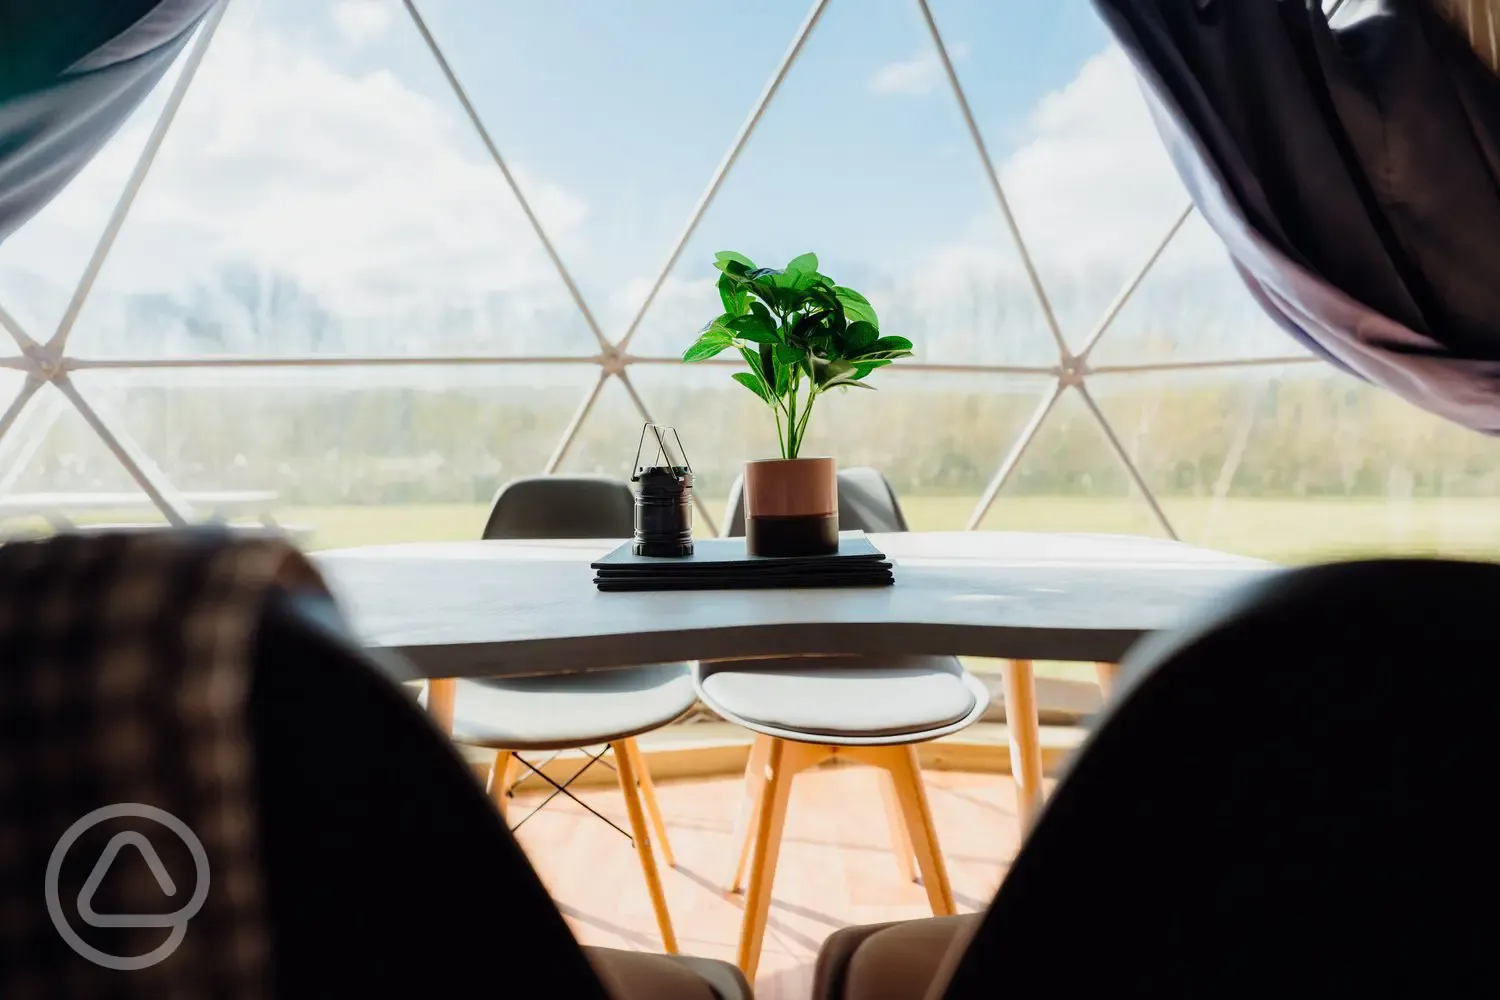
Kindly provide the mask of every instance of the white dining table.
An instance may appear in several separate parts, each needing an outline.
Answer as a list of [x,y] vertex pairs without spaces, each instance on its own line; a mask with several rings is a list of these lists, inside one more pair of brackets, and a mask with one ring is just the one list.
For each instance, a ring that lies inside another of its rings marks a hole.
[[661,662],[807,654],[954,654],[1002,659],[1012,766],[1022,820],[1033,817],[1041,801],[1042,759],[1032,660],[1065,660],[1115,664],[1141,636],[1173,627],[1277,567],[1264,562],[1177,542],[1133,536],[1012,532],[914,532],[868,536],[895,563],[893,587],[601,593],[594,587],[591,563],[623,543],[619,540],[472,541],[373,546],[321,552],[314,557],[361,639],[371,649],[394,652],[386,666],[399,680],[429,679],[429,707],[440,725],[451,726],[454,678],[568,672]]

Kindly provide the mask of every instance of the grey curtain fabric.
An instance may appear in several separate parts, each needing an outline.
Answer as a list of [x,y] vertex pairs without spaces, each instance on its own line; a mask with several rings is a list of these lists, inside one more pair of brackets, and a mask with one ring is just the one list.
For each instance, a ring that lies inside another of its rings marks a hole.
[[1316,0],[1094,0],[1096,7],[1134,62],[1160,132],[1200,212],[1225,242],[1250,292],[1282,327],[1328,361],[1446,418],[1487,433],[1500,433],[1500,81],[1481,63],[1463,37],[1421,0],[1349,0],[1332,26]]
[[163,76],[199,22],[217,0],[0,0],[0,242],[37,212],[84,167]]

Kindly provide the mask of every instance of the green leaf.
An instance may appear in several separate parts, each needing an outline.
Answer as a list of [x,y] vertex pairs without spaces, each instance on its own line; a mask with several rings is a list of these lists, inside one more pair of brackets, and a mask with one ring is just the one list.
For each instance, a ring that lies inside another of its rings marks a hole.
[[833,289],[826,281],[818,280],[806,290],[808,300],[820,308],[828,311],[832,314],[843,316],[844,308]]
[[768,396],[762,383],[754,374],[746,372],[736,372],[731,376],[734,380],[752,391],[764,402],[769,404],[773,401]]
[[749,296],[740,283],[735,280],[732,276],[726,273],[721,275],[717,283],[719,294],[727,316],[736,317],[744,313]]
[[817,273],[818,265],[818,259],[815,253],[808,252],[791,259],[786,268],[787,273],[795,272],[808,274],[813,280],[822,277]]
[[749,303],[750,313],[760,318],[768,327],[775,328],[777,325],[775,318],[768,308],[761,302],[757,301],[753,301]]
[[897,336],[880,337],[870,347],[867,353],[874,353],[908,351],[912,349],[913,345],[911,341],[905,338]]
[[773,358],[778,365],[792,366],[801,363],[807,352],[799,348],[787,345],[778,344],[774,349]]
[[785,273],[782,269],[767,267],[760,267],[747,272],[745,276],[747,280],[754,281],[759,283],[763,282],[774,287],[774,282],[772,279]]
[[753,372],[757,372],[761,370],[760,357],[758,350],[739,344],[737,348],[747,364]]
[[886,366],[892,363],[890,360],[876,360],[872,361],[857,361],[854,363],[855,379],[863,379],[880,367]]
[[[772,316],[771,310],[781,310],[781,298],[783,293],[779,289],[766,285],[750,282],[746,282],[744,286],[749,293],[763,302],[769,309],[765,310],[768,318]],[[775,321],[773,317],[769,322],[775,326]]]
[[820,386],[825,387],[834,384],[845,375],[852,377],[853,366],[849,361],[839,360],[816,366],[815,379]]
[[725,325],[734,336],[744,340],[760,344],[775,344],[781,342],[774,323],[767,323],[765,319],[755,313],[751,313],[730,319]]
[[[784,397],[792,388],[792,369],[791,365],[780,363],[778,358],[775,367],[775,393],[778,399]],[[776,351],[784,350],[784,347],[777,346]]]
[[857,357],[871,349],[879,337],[878,329],[872,324],[865,320],[858,320],[849,324],[845,334],[845,339],[849,354],[853,357]]
[[[757,358],[759,363],[758,368],[767,386],[776,385],[777,375],[773,352],[773,345],[767,344],[761,344],[758,348]],[[778,392],[775,394],[779,397],[782,393]]]
[[842,286],[835,286],[834,291],[844,309],[846,315],[851,322],[860,321],[868,322],[878,330],[879,324],[877,315],[873,307],[863,295],[853,289]]
[[810,272],[796,271],[788,269],[775,275],[772,279],[775,286],[786,291],[798,293],[798,301],[803,301],[816,286],[819,277],[815,271]]
[[730,272],[729,264],[736,264],[741,274],[755,270],[755,264],[747,257],[734,251],[720,251],[715,254],[715,267],[721,271]]
[[732,338],[721,328],[712,323],[683,354],[683,361],[694,362],[714,357],[732,344]]
[[796,321],[789,339],[796,340],[804,340],[814,335],[828,316],[827,311],[809,312]]

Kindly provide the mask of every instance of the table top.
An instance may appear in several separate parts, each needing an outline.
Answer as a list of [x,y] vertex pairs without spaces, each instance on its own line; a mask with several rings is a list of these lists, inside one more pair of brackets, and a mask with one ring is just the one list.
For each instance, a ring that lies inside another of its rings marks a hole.
[[918,532],[869,536],[895,563],[895,586],[878,588],[599,593],[589,563],[619,546],[621,540],[487,541],[392,545],[328,551],[314,556],[358,633],[370,647],[397,650],[410,660],[416,676],[449,677],[547,673],[678,660],[823,653],[948,654],[1026,659],[1117,661],[1140,636],[1178,623],[1236,586],[1275,570],[1271,564],[1174,542],[1131,536],[997,532]]

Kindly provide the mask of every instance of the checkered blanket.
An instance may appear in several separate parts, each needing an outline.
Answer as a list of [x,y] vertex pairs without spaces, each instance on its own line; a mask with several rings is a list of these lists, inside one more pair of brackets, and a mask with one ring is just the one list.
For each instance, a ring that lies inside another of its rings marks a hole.
[[254,630],[272,589],[284,584],[322,586],[315,571],[292,547],[278,541],[234,539],[225,531],[152,531],[55,538],[0,546],[0,998],[220,998],[246,1000],[270,995],[269,944],[259,860],[247,707]]

